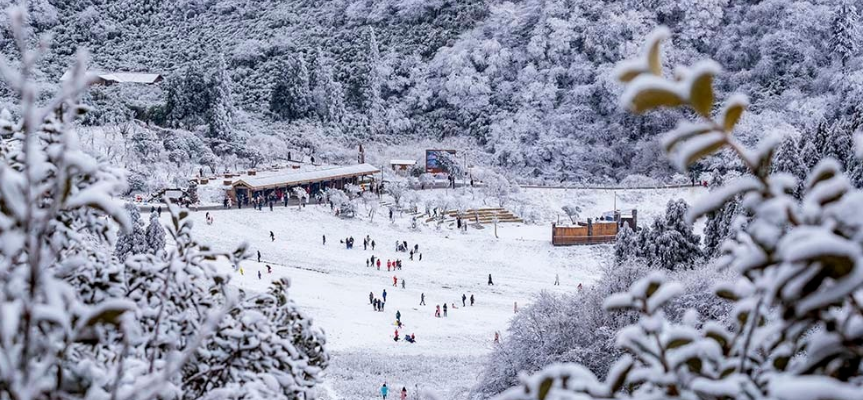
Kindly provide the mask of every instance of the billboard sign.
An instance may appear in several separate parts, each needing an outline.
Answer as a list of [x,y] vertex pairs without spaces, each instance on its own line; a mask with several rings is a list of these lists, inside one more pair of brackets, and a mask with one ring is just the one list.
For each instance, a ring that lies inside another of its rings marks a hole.
[[445,167],[446,163],[449,162],[456,153],[456,150],[428,149],[426,152],[426,172],[431,173],[438,173],[445,172],[446,168]]

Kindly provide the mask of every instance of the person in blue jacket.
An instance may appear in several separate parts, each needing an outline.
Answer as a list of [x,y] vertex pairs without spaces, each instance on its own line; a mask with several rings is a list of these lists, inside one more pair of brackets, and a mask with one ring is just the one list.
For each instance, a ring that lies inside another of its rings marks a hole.
[[381,394],[383,399],[385,400],[387,396],[388,390],[386,383],[384,383],[381,388],[380,391]]
[[382,293],[382,297],[384,302],[386,301],[387,294],[385,288]]

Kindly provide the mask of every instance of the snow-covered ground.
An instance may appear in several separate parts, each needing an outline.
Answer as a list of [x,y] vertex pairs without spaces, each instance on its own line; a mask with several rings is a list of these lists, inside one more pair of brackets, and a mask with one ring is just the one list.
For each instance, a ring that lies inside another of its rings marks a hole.
[[[214,225],[206,225],[204,211],[194,213],[196,237],[218,249],[228,250],[245,241],[253,255],[259,250],[263,261],[250,260],[242,263],[243,275],[234,272],[233,284],[249,291],[263,291],[275,277],[290,276],[292,283],[291,295],[327,334],[329,348],[334,356],[320,395],[326,399],[376,399],[377,388],[386,381],[392,388],[431,389],[446,399],[463,399],[480,374],[483,360],[490,351],[495,330],[505,334],[515,303],[522,308],[540,291],[572,292],[580,282],[587,285],[599,278],[602,265],[610,261],[611,246],[583,246],[556,248],[550,245],[550,225],[499,224],[499,239],[495,239],[493,226],[464,232],[422,224],[412,231],[407,214],[390,223],[382,209],[373,222],[363,218],[344,220],[333,216],[328,206],[309,206],[302,209],[292,206],[260,211],[252,209],[213,211]],[[699,191],[660,191],[640,195],[641,223],[649,223],[650,217],[661,213],[668,198],[683,197],[690,201]],[[526,190],[549,214],[572,195],[561,190]],[[578,197],[588,213],[612,208],[614,199],[606,193],[582,191]],[[400,311],[405,325],[400,334],[416,334],[417,344],[392,341],[396,311]],[[408,254],[395,252],[396,240],[419,245],[423,260],[409,261]],[[374,312],[368,300],[370,291],[379,299],[384,289],[388,292],[385,313]],[[434,318],[435,305],[455,304],[446,318]],[[387,272],[385,260],[402,259],[404,270]],[[384,260],[380,271],[365,264],[371,254]],[[376,243],[376,250],[363,250],[362,239],[368,234]],[[461,295],[475,296],[476,306],[462,307]],[[339,240],[353,235],[355,247],[349,251]],[[427,306],[419,306],[421,292],[425,294]],[[556,273],[560,276],[561,286],[553,286]],[[487,285],[488,274],[493,276],[494,286]],[[267,274],[265,264],[273,266],[273,274]],[[399,287],[393,287],[393,275],[399,279]],[[270,240],[269,231],[275,234],[275,241]],[[406,281],[406,289],[401,288],[401,279]],[[327,236],[327,245],[322,244],[323,235]]]

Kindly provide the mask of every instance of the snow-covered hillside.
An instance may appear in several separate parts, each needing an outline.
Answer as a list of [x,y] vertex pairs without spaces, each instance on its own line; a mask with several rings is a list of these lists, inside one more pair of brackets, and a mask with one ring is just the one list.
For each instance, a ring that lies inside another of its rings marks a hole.
[[[495,239],[492,226],[462,233],[452,228],[420,223],[418,231],[411,229],[409,216],[396,216],[394,224],[381,215],[371,223],[367,218],[341,219],[333,216],[328,206],[293,207],[259,211],[250,208],[210,211],[215,223],[206,225],[204,210],[192,214],[198,238],[223,251],[242,241],[249,243],[253,259],[242,263],[243,274],[226,264],[221,267],[232,273],[232,284],[249,291],[262,292],[276,278],[286,276],[292,279],[291,297],[327,332],[328,347],[335,355],[322,390],[325,399],[372,399],[383,381],[397,387],[432,389],[447,399],[462,399],[475,384],[485,356],[491,352],[495,332],[505,333],[515,305],[526,307],[541,290],[562,293],[575,291],[579,283],[588,287],[614,259],[610,246],[553,247],[550,243],[550,225],[499,224],[499,239]],[[667,199],[682,197],[693,200],[701,191],[685,189],[620,193],[619,198],[638,200],[646,223],[664,209]],[[605,192],[582,190],[576,196],[588,212],[612,209],[614,197]],[[525,189],[522,196],[541,200],[550,216],[558,206],[557,199],[569,198],[573,193],[552,189]],[[417,343],[393,342],[395,312],[401,312],[404,327],[399,334],[416,334]],[[395,251],[395,241],[407,241],[411,248],[418,243],[422,260],[409,261],[409,254]],[[385,313],[374,312],[369,302],[369,291],[378,299],[387,290]],[[402,259],[403,270],[386,272],[386,261]],[[446,318],[434,318],[435,305],[451,305]],[[383,260],[381,271],[364,264],[373,255]],[[362,241],[367,234],[376,242],[376,250],[363,250]],[[475,306],[462,307],[461,294],[475,297]],[[350,250],[338,241],[353,236],[357,242]],[[436,196],[445,189],[420,191],[425,195]],[[487,285],[488,274],[492,274],[494,286]],[[418,305],[424,292],[427,306]],[[398,286],[393,288],[393,275],[399,279]],[[258,264],[256,252],[261,251],[262,261]],[[556,274],[562,285],[553,286]],[[272,274],[268,274],[266,265],[272,266]]]

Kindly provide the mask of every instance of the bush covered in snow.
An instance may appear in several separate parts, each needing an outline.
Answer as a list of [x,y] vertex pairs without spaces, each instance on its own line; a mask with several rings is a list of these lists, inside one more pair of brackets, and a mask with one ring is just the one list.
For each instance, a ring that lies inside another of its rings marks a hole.
[[685,292],[684,286],[655,271],[626,290],[605,299],[605,309],[639,314],[638,321],[617,333],[616,346],[625,353],[611,366],[604,380],[584,366],[568,364],[551,365],[535,375],[522,377],[520,384],[497,397],[502,400],[600,398],[667,399],[671,398],[858,399],[863,391],[863,263],[861,208],[863,192],[855,189],[835,158],[821,159],[807,175],[800,202],[795,197],[799,181],[789,173],[770,174],[775,152],[781,141],[767,137],[753,150],[748,149],[731,134],[747,107],[747,100],[740,95],[729,98],[718,114],[714,114],[713,78],[721,69],[711,61],[676,70],[674,81],[664,78],[659,45],[669,34],[661,28],[649,38],[644,56],[618,65],[618,78],[627,85],[622,104],[639,113],[661,107],[689,106],[700,122],[683,122],[661,140],[680,170],[723,148],[737,156],[750,174],[720,189],[687,212],[689,222],[719,208],[732,198],[741,197],[740,207],[752,215],[750,221],[721,246],[717,264],[737,272],[737,279],[716,285],[716,295],[733,302],[727,322],[703,310],[687,310],[679,323],[672,320],[664,310]]

